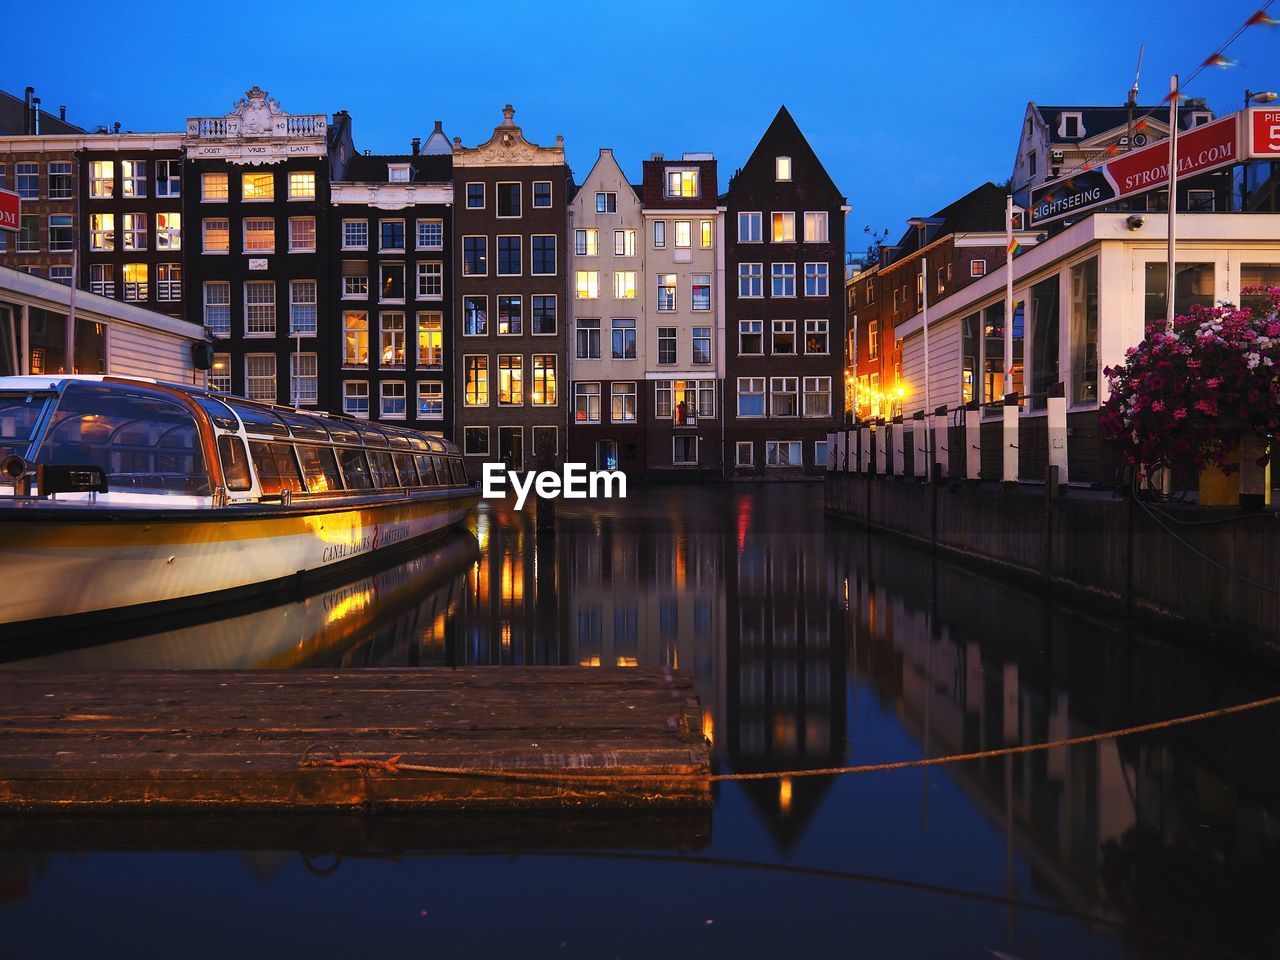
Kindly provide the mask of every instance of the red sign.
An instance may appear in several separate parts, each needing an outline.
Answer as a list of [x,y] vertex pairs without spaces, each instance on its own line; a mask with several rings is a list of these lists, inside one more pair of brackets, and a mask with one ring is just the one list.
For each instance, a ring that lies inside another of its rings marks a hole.
[[[1237,116],[1233,114],[1178,135],[1177,148],[1178,162],[1177,171],[1179,179],[1237,162]],[[1168,185],[1169,175],[1169,144],[1166,138],[1144,149],[1121,155],[1106,165],[1106,175],[1114,184],[1119,198]]]
[[20,214],[21,202],[18,194],[7,190],[0,189],[0,230],[17,232],[20,227]]
[[1272,109],[1255,109],[1250,111],[1250,121],[1248,127],[1248,151],[1249,157],[1275,158],[1280,157],[1280,110]]

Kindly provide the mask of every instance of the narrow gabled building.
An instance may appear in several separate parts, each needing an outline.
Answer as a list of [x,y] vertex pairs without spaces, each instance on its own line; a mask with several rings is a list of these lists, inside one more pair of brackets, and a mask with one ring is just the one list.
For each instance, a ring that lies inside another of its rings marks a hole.
[[333,228],[329,230],[331,293],[337,297],[341,334],[340,350],[322,358],[330,378],[340,381],[340,411],[346,414],[371,420],[405,422],[417,429],[452,437],[453,369],[446,345],[452,345],[452,149],[438,122],[424,150],[416,137],[408,155],[358,155],[347,165],[344,178],[331,184]]
[[642,203],[609,149],[602,149],[596,162],[569,206],[569,231],[573,285],[569,318],[573,339],[570,355],[572,401],[569,458],[598,468],[640,472],[646,468],[645,421],[651,400],[644,384],[651,331],[646,309],[645,228]]
[[471,475],[477,476],[484,461],[501,461],[514,470],[530,468],[544,451],[556,464],[564,460],[566,416],[561,380],[566,370],[564,305],[567,292],[565,255],[566,207],[571,180],[561,135],[551,147],[530,143],[514,121],[514,108],[505,106],[502,120],[486,143],[467,148],[454,138],[453,169],[456,193],[454,243],[455,322],[452,361],[460,401],[456,407],[456,429]]
[[729,237],[726,247],[728,345],[725,364],[726,472],[729,476],[776,478],[818,473],[826,467],[825,437],[843,414],[843,389],[845,200],[785,107],[781,108],[744,166],[735,174],[723,199]]
[[185,228],[187,317],[202,321],[215,345],[209,386],[265,401],[338,409],[336,377],[321,377],[321,358],[335,355],[339,348],[339,327],[333,298],[322,296],[329,267],[330,180],[338,177],[351,156],[350,118],[336,113],[331,124],[326,114],[289,114],[263,90],[253,86],[226,116],[189,118],[183,143],[187,160],[184,170],[182,221]]
[[647,473],[721,471],[723,422],[722,384],[724,347],[724,218],[718,202],[717,161],[709,153],[686,153],[676,160],[656,154],[643,163],[642,194],[647,272],[644,295],[650,327],[646,332],[645,384],[650,413],[645,420]]

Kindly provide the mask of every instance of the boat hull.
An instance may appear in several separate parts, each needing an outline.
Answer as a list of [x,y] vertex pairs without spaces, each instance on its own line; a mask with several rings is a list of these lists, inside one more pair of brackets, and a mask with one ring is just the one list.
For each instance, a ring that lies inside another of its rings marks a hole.
[[258,507],[167,511],[32,507],[0,512],[0,635],[12,632],[5,626],[96,614],[123,614],[160,604],[174,604],[231,591],[242,592],[300,575],[322,574],[402,549],[406,543],[458,526],[478,499],[474,489],[457,489],[325,507],[264,505]]

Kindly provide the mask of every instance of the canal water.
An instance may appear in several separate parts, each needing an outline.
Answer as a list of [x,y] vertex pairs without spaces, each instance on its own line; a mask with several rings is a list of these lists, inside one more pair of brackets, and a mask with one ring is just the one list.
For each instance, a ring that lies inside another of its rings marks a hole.
[[[497,817],[461,820],[7,824],[0,854],[0,952],[7,957],[89,956],[762,957],[1182,958],[1280,955],[1280,714],[1274,708],[1182,728],[1036,754],[893,772],[720,783],[710,816],[572,821]],[[693,674],[719,771],[780,771],[917,758],[1075,736],[1273,695],[1278,675],[1220,651],[1127,631],[915,550],[824,519],[818,484],[633,488],[630,500],[560,505],[555,537],[536,537],[531,513],[483,503],[466,531],[392,566],[311,595],[141,636],[99,636],[93,646],[11,650],[7,667],[73,669],[581,664],[606,669],[667,665]]]

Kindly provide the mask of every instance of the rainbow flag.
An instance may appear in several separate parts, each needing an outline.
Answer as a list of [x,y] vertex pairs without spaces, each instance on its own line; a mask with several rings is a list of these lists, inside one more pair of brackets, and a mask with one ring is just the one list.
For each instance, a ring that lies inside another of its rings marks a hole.
[[1010,257],[1015,256],[1020,252],[1021,246],[1017,238],[1011,236],[1009,240],[1007,251]]

